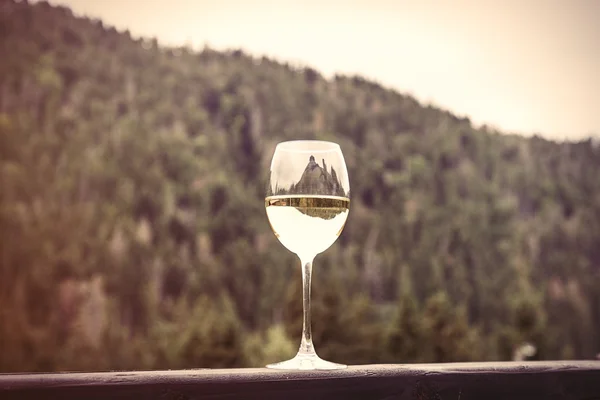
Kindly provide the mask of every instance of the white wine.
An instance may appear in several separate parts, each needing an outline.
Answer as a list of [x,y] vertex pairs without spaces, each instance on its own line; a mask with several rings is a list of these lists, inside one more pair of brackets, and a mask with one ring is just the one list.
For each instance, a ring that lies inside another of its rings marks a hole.
[[285,247],[301,257],[313,257],[330,247],[341,233],[345,224],[348,215],[350,199],[342,197],[315,195],[284,195],[267,197],[265,201],[266,212],[272,228],[276,236]]

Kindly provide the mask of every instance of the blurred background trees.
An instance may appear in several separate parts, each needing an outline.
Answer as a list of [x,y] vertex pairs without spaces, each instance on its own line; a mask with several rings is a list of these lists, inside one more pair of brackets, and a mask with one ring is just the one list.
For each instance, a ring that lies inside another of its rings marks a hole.
[[314,340],[322,357],[345,363],[432,362],[511,359],[526,342],[534,345],[537,359],[592,358],[600,349],[600,148],[597,139],[562,143],[503,134],[486,127],[475,129],[469,121],[358,77],[337,76],[327,81],[317,71],[246,55],[240,50],[225,52],[160,47],[153,39],[135,39],[98,21],[74,17],[67,8],[0,0],[0,297],[0,372],[260,366],[293,355],[299,341],[301,321],[300,271],[296,257],[285,250],[270,231],[263,206],[265,174],[276,142],[297,138],[332,140],[342,145],[350,173],[352,196],[351,218],[337,244],[316,259],[313,287]]

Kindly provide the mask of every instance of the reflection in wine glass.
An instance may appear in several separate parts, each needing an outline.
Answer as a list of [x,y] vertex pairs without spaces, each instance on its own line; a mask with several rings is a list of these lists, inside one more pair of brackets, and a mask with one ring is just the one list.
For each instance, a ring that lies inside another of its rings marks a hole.
[[[338,369],[346,366],[319,359],[316,353],[312,341],[310,315],[310,287],[313,258],[330,247],[341,233],[345,224],[349,211],[350,195],[348,175],[344,159],[339,145],[330,142],[316,141],[292,141],[278,144],[273,157],[265,201],[266,211],[271,227],[279,241],[288,249],[299,256],[303,270],[303,331],[299,351],[293,359],[267,366],[271,368],[288,369]],[[321,159],[321,164],[316,163],[316,159]]]

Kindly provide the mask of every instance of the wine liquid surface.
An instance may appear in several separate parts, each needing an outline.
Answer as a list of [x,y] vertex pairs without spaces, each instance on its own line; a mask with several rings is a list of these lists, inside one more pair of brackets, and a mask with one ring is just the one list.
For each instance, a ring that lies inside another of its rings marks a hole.
[[285,195],[283,196],[272,196],[265,199],[266,212],[272,228],[276,236],[286,248],[302,257],[315,256],[330,247],[341,233],[348,217],[350,200],[348,198],[329,196]]

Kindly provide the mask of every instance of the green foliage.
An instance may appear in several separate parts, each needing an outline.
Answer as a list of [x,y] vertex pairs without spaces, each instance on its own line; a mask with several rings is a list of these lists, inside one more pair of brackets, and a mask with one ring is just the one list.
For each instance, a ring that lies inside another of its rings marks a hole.
[[222,296],[215,301],[205,296],[200,298],[190,307],[184,304],[177,305],[170,321],[166,321],[156,326],[149,336],[149,346],[157,345],[155,365],[171,368],[219,367],[224,368],[240,365],[243,361],[243,330],[238,319],[233,305],[228,297]]
[[396,307],[394,316],[389,327],[390,331],[386,335],[387,342],[385,344],[384,348],[387,352],[385,355],[386,361],[393,363],[404,363],[417,362],[427,360],[423,350],[427,343],[424,336],[424,325],[414,297],[406,295],[400,298],[399,303]]
[[297,68],[238,52],[162,48],[152,39],[133,40],[129,35],[43,2],[0,0],[0,323],[0,371],[94,370],[256,366],[293,356],[301,331],[301,283],[299,262],[279,244],[269,228],[263,206],[266,173],[275,143],[289,139],[323,139],[341,143],[352,185],[350,219],[337,244],[314,260],[313,337],[321,357],[345,363],[426,362],[511,359],[528,342],[536,347],[535,359],[590,358],[600,351],[600,151],[597,140],[557,143],[543,139],[504,135],[488,127],[476,128],[469,121],[358,77],[337,76],[329,81],[310,68]]
[[431,353],[430,358],[435,362],[462,361],[471,361],[482,359],[481,348],[482,342],[476,329],[470,327],[467,318],[464,308],[457,308],[453,306],[445,293],[438,293],[428,299],[423,312],[423,329],[427,343],[425,351],[429,350]]
[[264,332],[257,332],[250,335],[245,342],[245,356],[247,365],[254,367],[262,367],[270,363],[274,363],[292,358],[297,351],[298,343],[292,341],[286,333],[284,328],[280,325],[272,325]]

